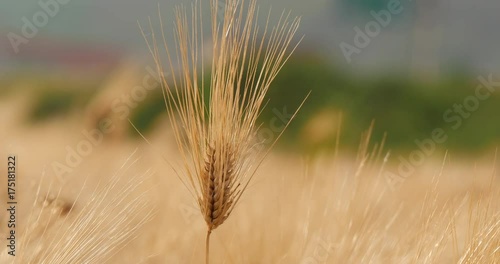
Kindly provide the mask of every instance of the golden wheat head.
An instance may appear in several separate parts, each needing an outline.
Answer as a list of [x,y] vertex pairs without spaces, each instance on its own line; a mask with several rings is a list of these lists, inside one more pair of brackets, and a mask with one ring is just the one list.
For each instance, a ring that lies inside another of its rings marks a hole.
[[[208,235],[228,218],[254,174],[264,155],[257,159],[255,150],[259,143],[256,139],[257,119],[261,111],[264,100],[271,83],[296,46],[290,46],[300,23],[300,18],[290,19],[289,15],[283,13],[274,28],[269,26],[269,14],[265,28],[261,31],[257,25],[258,11],[255,0],[229,0],[223,1],[211,0],[211,60],[210,87],[205,87],[204,83],[205,73],[196,69],[204,63],[203,32],[203,23],[199,4],[192,5],[191,10],[192,15],[188,18],[184,7],[176,8],[175,41],[176,45],[175,53],[170,50],[162,30],[162,36],[165,54],[160,54],[154,33],[151,40],[154,44],[149,46],[163,81],[165,101],[178,146],[184,161],[183,181],[197,200],[208,227]],[[169,80],[165,76],[161,55],[166,56]],[[180,69],[179,74],[173,70],[177,65]],[[205,99],[207,93],[209,98]]]

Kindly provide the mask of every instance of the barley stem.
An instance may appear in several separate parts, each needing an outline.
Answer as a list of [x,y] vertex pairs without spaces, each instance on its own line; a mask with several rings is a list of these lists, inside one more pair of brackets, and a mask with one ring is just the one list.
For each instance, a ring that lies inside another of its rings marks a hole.
[[206,241],[206,264],[209,264],[209,245],[210,241],[211,229],[209,229],[207,230]]

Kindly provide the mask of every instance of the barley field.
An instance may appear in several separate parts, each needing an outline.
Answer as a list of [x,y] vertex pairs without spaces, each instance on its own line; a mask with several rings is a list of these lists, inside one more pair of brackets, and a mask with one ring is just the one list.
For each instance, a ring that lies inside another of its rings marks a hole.
[[[383,172],[393,170],[397,163],[382,150],[363,147],[356,156],[341,153],[306,156],[272,152],[258,171],[253,182],[227,222],[213,233],[211,257],[215,263],[498,263],[500,258],[500,210],[498,202],[500,191],[497,172],[498,160],[494,152],[476,160],[462,160],[449,153],[439,158],[430,158],[398,186],[393,189]],[[149,138],[151,145],[144,142],[115,142],[103,139],[71,172],[61,179],[55,175],[51,167],[53,161],[64,161],[68,153],[64,146],[73,147],[83,139],[79,125],[72,122],[59,120],[39,127],[2,130],[3,156],[15,153],[18,159],[19,194],[19,237],[18,262],[12,261],[3,249],[1,263],[101,263],[108,258],[108,263],[201,263],[204,258],[205,223],[196,202],[167,163],[181,164],[180,158],[167,121]],[[2,118],[15,108],[23,108],[17,101],[2,103]],[[7,236],[5,227],[8,219],[4,214],[2,218],[2,236]],[[6,120],[5,126],[16,127],[16,122]],[[118,179],[113,189],[106,186],[114,179]],[[96,188],[110,192],[103,196]],[[5,201],[5,191],[2,191],[2,205]]]
[[[298,34],[302,18],[287,12],[272,15],[259,9],[256,1],[214,0],[209,6],[201,3],[180,6],[174,10],[174,39],[165,36],[164,17],[160,11],[157,19],[138,24],[154,65],[145,69],[134,59],[123,60],[105,74],[88,76],[24,72],[0,78],[0,149],[2,181],[0,195],[0,237],[4,238],[4,246],[0,251],[0,263],[24,264],[29,263],[271,263],[500,263],[500,191],[498,145],[498,132],[493,114],[497,111],[499,96],[494,93],[498,83],[492,74],[475,78],[462,76],[447,81],[383,77],[370,87],[371,79],[362,80],[348,74],[320,73],[327,68],[298,48],[305,37]],[[203,8],[208,8],[210,16],[204,17]],[[398,6],[390,5],[390,12],[396,12]],[[318,70],[306,71],[313,64]]]

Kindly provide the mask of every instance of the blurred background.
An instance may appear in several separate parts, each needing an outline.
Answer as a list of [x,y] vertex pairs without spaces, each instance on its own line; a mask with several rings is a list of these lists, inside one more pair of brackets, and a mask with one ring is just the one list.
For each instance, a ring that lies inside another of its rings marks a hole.
[[[303,18],[295,40],[305,37],[275,80],[267,96],[268,102],[261,116],[260,139],[275,140],[309,92],[310,96],[261,167],[229,220],[216,231],[211,252],[214,263],[224,258],[227,263],[300,263],[327,263],[326,259],[310,261],[318,249],[317,241],[329,241],[329,263],[500,263],[500,210],[499,165],[496,150],[500,143],[500,30],[500,0],[257,0],[260,6],[259,25],[265,26],[267,12],[272,8],[270,25],[275,25],[283,9]],[[94,195],[93,190],[108,178],[123,177],[129,185],[139,179],[147,184],[135,190],[147,193],[147,202],[159,209],[152,224],[138,230],[142,237],[124,248],[110,263],[202,263],[206,227],[195,201],[171,169],[184,165],[173,136],[154,64],[145,40],[160,32],[159,8],[166,40],[173,45],[174,7],[180,4],[191,5],[191,0],[1,0],[0,8],[0,175],[7,175],[6,156],[16,155],[20,194],[19,219],[28,219],[34,208],[47,214],[37,230],[22,223],[36,254],[48,252],[40,243],[48,230],[61,231],[66,219],[57,211],[43,209],[61,205],[63,213],[72,203],[77,213],[69,217],[92,216],[119,232],[122,225],[116,225],[114,209],[122,209],[115,202],[130,189],[106,191],[114,199]],[[210,56],[209,0],[200,0],[203,4],[205,55]],[[84,241],[92,247],[92,257],[104,238],[115,239],[115,234],[84,224],[98,234],[99,243]],[[85,209],[97,202],[107,208],[88,215]],[[0,218],[0,237],[8,234],[6,215]],[[7,196],[3,186],[0,190],[0,204]],[[148,139],[147,144],[129,121]],[[211,65],[198,65],[208,71]],[[370,128],[372,141],[366,140]],[[66,248],[63,255],[73,255]]]
[[[374,120],[373,137],[380,142],[386,135],[385,146],[392,151],[404,153],[420,148],[416,141],[431,138],[435,129],[442,129],[447,136],[444,142],[436,143],[436,148],[471,155],[494,149],[500,141],[500,124],[497,120],[500,109],[500,94],[496,93],[495,80],[500,80],[500,35],[496,27],[500,24],[500,2],[492,0],[424,0],[420,1],[402,0],[274,0],[260,2],[262,14],[272,7],[274,14],[280,14],[281,10],[291,10],[292,15],[303,16],[298,36],[305,36],[298,49],[277,77],[269,94],[269,103],[261,118],[264,124],[276,116],[276,110],[292,114],[310,90],[311,95],[301,111],[281,140],[278,149],[309,153],[334,149],[339,127],[342,132],[340,146],[347,150],[356,150],[362,133]],[[147,19],[159,30],[158,1],[106,0],[26,0],[22,1],[3,1],[0,6],[0,121],[6,131],[30,131],[57,123],[66,128],[84,126],[89,132],[93,129],[107,130],[105,120],[113,120],[113,130],[103,140],[142,140],[128,122],[128,117],[145,136],[158,130],[167,119],[161,92],[155,79],[155,68],[138,24],[144,25],[146,37],[151,36]],[[167,38],[171,39],[174,6],[190,1],[159,1]],[[3,132],[3,147],[12,143],[15,133]],[[63,134],[71,130],[56,132]]]

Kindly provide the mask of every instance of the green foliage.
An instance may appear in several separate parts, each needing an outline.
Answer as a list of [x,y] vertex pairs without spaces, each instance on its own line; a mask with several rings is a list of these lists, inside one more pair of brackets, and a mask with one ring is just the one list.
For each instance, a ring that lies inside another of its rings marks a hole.
[[67,115],[73,111],[78,109],[82,109],[96,91],[97,90],[90,86],[82,86],[49,82],[44,84],[41,88],[38,88],[33,91],[33,101],[30,107],[27,118],[30,123],[35,123],[47,120],[55,117],[59,117]]
[[59,91],[49,90],[40,93],[35,102],[31,111],[30,118],[31,121],[40,121],[46,119],[53,116],[60,115],[67,113],[71,108],[76,98],[73,94],[66,91]]
[[[166,108],[164,99],[163,95],[161,91],[162,88],[159,87],[149,94],[146,99],[139,104],[132,113],[130,118],[135,127],[142,133],[146,133],[154,128],[154,124],[162,114],[166,114]],[[129,133],[132,137],[136,137],[140,136],[135,129],[131,127]]]
[[[282,109],[286,107],[290,113],[294,111],[310,90],[311,95],[297,117],[292,123],[281,142],[290,147],[310,149],[301,138],[308,123],[318,113],[325,109],[334,108],[343,114],[341,147],[356,149],[362,132],[368,128],[373,120],[375,121],[373,136],[375,140],[380,140],[387,133],[386,147],[394,150],[410,151],[416,148],[415,141],[430,138],[433,130],[441,127],[450,138],[438,147],[445,149],[475,151],[490,147],[500,140],[500,122],[495,122],[495,113],[500,113],[500,96],[494,94],[488,99],[480,102],[479,109],[463,119],[461,126],[457,129],[452,128],[453,123],[446,122],[443,116],[448,109],[453,109],[455,103],[461,104],[469,96],[474,96],[476,88],[479,84],[476,79],[466,74],[445,76],[441,81],[423,82],[404,76],[387,75],[363,79],[341,71],[319,58],[295,56],[283,69],[272,86],[269,94],[270,102],[261,119],[264,125],[273,117],[272,108]],[[331,134],[331,138],[324,140],[324,144],[314,147],[319,148],[332,148],[335,134]],[[332,115],[332,120],[336,118]]]

